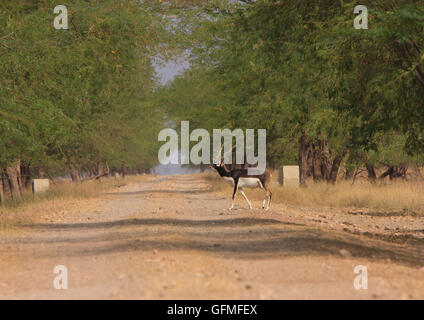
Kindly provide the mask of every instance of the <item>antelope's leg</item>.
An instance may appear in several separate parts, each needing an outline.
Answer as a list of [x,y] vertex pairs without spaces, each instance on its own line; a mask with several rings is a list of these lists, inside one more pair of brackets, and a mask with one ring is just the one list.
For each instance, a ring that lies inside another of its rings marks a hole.
[[269,210],[270,209],[270,205],[271,201],[272,193],[268,188],[266,188],[267,194],[268,202],[266,210]]
[[239,191],[245,199],[246,200],[248,204],[250,209],[252,209],[252,206],[250,202],[242,189],[240,187]]
[[268,194],[267,190],[266,190],[261,182],[259,182],[259,186],[265,193],[265,197],[262,204],[262,209],[264,209],[266,204],[266,202],[268,198]]
[[232,198],[232,203],[230,208],[228,209],[231,210],[232,210],[234,206],[235,198],[238,188],[238,179],[236,180],[234,180],[234,186]]
[[267,194],[266,194],[262,204],[262,209],[266,208],[265,207],[266,202],[267,198]]

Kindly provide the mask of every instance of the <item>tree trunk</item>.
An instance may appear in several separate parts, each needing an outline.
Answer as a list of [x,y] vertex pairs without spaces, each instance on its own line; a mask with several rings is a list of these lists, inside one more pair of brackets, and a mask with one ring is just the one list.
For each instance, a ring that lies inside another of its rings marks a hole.
[[313,177],[314,181],[319,181],[323,179],[321,163],[321,150],[319,149],[317,149],[313,151]]
[[333,164],[333,158],[328,147],[327,143],[324,139],[321,143],[320,147],[321,151],[321,165],[323,178],[328,182],[331,181],[331,177]]
[[383,179],[387,176],[389,175],[390,177],[390,181],[392,178],[393,167],[391,165],[386,171],[379,176],[379,179]]
[[334,183],[337,176],[341,161],[345,154],[335,157],[333,160],[333,156],[329,150],[327,141],[324,139],[315,139],[315,141],[312,145],[313,169],[312,167],[314,181],[318,181],[323,180]]
[[347,180],[349,180],[353,178],[357,170],[357,165],[355,159],[358,155],[357,154],[352,152],[352,149],[349,153],[346,163],[345,168],[345,177],[343,177]]
[[367,162],[366,164],[366,168],[368,173],[368,178],[371,182],[375,182],[377,178],[376,175],[375,171],[374,166]]
[[1,181],[0,186],[0,206],[3,206],[4,204],[4,181],[3,170],[4,169],[0,168],[0,177]]
[[22,187],[29,188],[31,185],[31,174],[30,165],[25,163],[24,163],[20,165],[21,175],[21,179],[20,183]]
[[3,193],[5,194],[8,189],[8,183],[7,179],[6,170],[4,168],[0,168],[1,169],[0,176],[1,174],[2,185]]
[[284,170],[283,166],[280,166],[278,170],[278,179],[279,185],[284,185]]
[[395,166],[394,174],[392,175],[392,179],[399,178],[401,178],[405,180],[407,179],[407,169],[409,169],[405,166],[401,165],[402,166]]
[[352,179],[355,173],[356,168],[355,170],[355,168],[346,167],[345,178],[347,180],[348,180]]
[[391,180],[401,178],[406,179],[406,177],[407,167],[403,166],[390,166],[387,171],[382,174],[379,178],[380,179],[384,179],[388,174],[390,179]]
[[300,138],[299,151],[298,161],[299,169],[299,184],[302,186],[306,186],[306,180],[309,167],[308,166],[308,155],[310,150],[311,144],[310,138],[303,134]]
[[78,170],[75,166],[71,164],[70,166],[69,164],[70,173],[72,181],[72,182],[77,183],[75,182],[80,182],[81,180],[80,175]]
[[309,178],[309,177],[313,177],[314,173],[314,163],[313,165],[314,157],[314,151],[313,146],[311,141],[309,150],[307,154],[307,168],[308,168],[306,173],[306,177]]
[[6,168],[6,173],[9,186],[9,188],[12,198],[15,199],[19,198],[21,196],[20,183],[19,185],[20,173],[20,161],[18,160],[11,166]]
[[104,176],[105,172],[105,168],[103,163],[100,161],[98,162],[97,162],[96,166],[97,176]]
[[126,168],[124,164],[122,164],[121,167],[121,173],[122,177],[125,177],[126,173],[127,173]]
[[331,168],[328,181],[334,184],[336,182],[341,162],[343,160],[344,156],[344,154],[340,155],[339,155],[334,158]]
[[87,166],[85,169],[86,173],[86,177],[89,178],[93,177],[94,175],[94,173],[91,167]]
[[103,162],[99,161],[96,165],[96,172],[97,174],[95,179],[97,180],[101,178],[102,177],[107,176],[109,173],[110,172],[109,167],[106,162],[106,166]]

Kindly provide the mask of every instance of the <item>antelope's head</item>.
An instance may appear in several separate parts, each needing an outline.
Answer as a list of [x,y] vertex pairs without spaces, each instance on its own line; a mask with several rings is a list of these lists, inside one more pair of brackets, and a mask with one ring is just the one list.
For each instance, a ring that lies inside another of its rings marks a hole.
[[212,165],[208,166],[212,169],[214,169],[218,170],[224,167],[225,171],[229,171],[228,170],[224,162],[224,159],[227,154],[232,153],[235,147],[234,145],[230,151],[228,151],[221,156],[222,151],[224,147],[224,144],[222,144],[218,153],[214,159]]

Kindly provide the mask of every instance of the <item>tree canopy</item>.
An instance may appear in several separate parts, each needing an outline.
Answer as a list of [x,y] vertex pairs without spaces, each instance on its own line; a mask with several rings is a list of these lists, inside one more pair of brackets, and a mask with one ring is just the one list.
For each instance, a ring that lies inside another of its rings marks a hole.
[[44,1],[3,2],[0,6],[0,66],[2,70],[0,92],[0,166],[6,167],[18,159],[35,167],[44,167],[59,173],[71,166],[81,169],[100,162],[116,169],[123,164],[129,167],[142,166],[147,169],[156,163],[155,150],[155,136],[161,120],[149,98],[155,85],[154,71],[151,60],[162,29],[157,16],[140,7],[137,1],[74,1],[68,8],[68,29],[56,30],[53,26],[55,1]]
[[261,1],[218,2],[214,9],[197,8],[202,14],[193,15],[186,37],[192,39],[192,68],[161,92],[162,103],[167,105],[169,113],[178,118],[190,120],[200,127],[216,126],[267,129],[267,154],[271,166],[298,162],[305,175],[312,175],[317,179],[335,180],[340,165],[343,160],[347,167],[354,165],[394,166],[422,160],[424,120],[424,77],[424,55],[422,49],[424,45],[424,4],[419,1],[362,1],[368,9],[368,29],[354,29],[354,9],[358,4],[354,1],[275,1]]
[[[1,2],[0,10],[0,167],[8,168],[17,164],[46,169],[55,174],[76,170],[89,170],[94,166],[149,168],[157,163],[157,133],[169,121],[189,120],[193,128],[267,128],[267,156],[269,166],[299,163],[302,184],[308,176],[334,182],[341,165],[346,168],[346,177],[358,166],[366,166],[372,178],[374,167],[401,168],[411,163],[422,164],[424,147],[424,5],[422,1],[398,0],[361,1],[368,10],[368,29],[356,29],[354,25],[356,1],[316,0],[312,1],[276,0],[145,1],[77,0],[68,6],[69,28],[57,30],[53,27],[55,0]],[[190,68],[164,87],[159,86],[154,66],[155,58],[166,59],[189,55]]]

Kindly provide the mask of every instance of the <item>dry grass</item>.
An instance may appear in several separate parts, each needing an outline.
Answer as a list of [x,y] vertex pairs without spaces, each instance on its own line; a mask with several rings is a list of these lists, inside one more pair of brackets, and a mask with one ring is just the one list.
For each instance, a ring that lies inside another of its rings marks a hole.
[[[273,179],[271,185],[271,189],[274,195],[271,202],[297,206],[319,208],[350,208],[359,209],[367,211],[390,212],[399,212],[399,214],[424,215],[424,182],[416,181],[412,182],[404,181],[398,181],[394,182],[386,181],[372,184],[365,180],[358,180],[352,185],[351,181],[340,181],[334,185],[325,183],[315,183],[309,180],[307,188],[301,188],[295,185],[280,186],[277,181],[278,173],[273,173]],[[231,193],[231,187],[226,183],[215,173],[208,173],[203,176],[211,186],[212,190],[221,192],[225,191],[230,197]],[[257,201],[263,199],[264,193],[259,189],[251,190],[248,189],[246,193],[250,199]]]
[[77,184],[72,183],[68,180],[64,180],[51,185],[49,191],[39,194],[33,195],[31,190],[25,190],[19,200],[6,199],[4,206],[0,206],[0,232],[5,231],[9,231],[17,226],[37,221],[42,217],[59,212],[69,212],[75,209],[79,209],[89,204],[87,199],[95,198],[108,191],[116,187],[133,182],[145,181],[150,176],[127,176],[118,180],[111,178],[104,178],[100,180],[93,180]]
[[294,186],[283,187],[274,185],[274,195],[273,200],[276,202],[298,205],[310,206],[341,207],[346,208],[367,209],[390,212],[394,211],[399,212],[424,214],[424,199],[423,195],[424,187],[423,183],[416,183],[400,182],[376,184],[374,185],[367,182],[358,182],[353,185],[348,182],[341,182],[334,185],[330,185],[325,183],[316,183],[310,182],[307,188],[301,188]]

